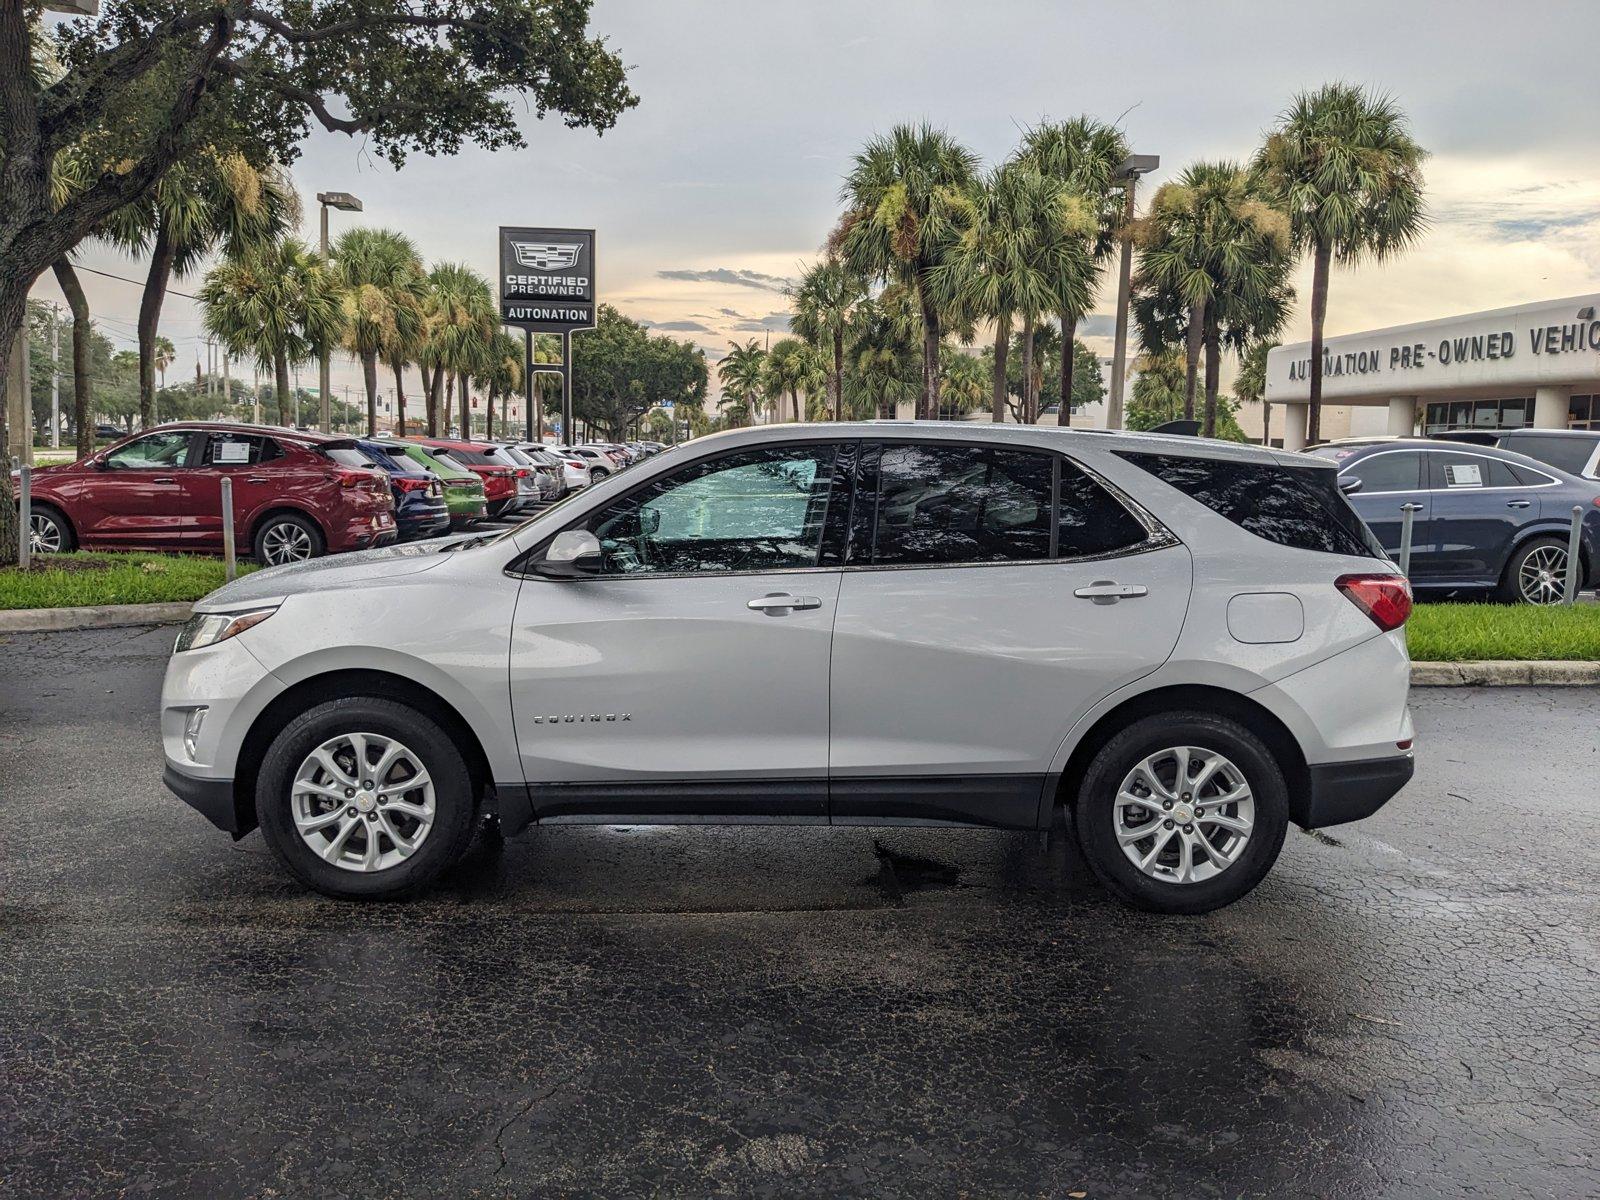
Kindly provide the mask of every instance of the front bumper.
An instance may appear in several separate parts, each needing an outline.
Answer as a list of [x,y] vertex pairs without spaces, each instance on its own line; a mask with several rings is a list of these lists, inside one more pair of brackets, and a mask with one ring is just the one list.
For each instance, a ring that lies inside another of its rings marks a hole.
[[234,790],[234,781],[230,778],[202,778],[185,774],[169,762],[164,768],[162,780],[164,785],[177,796],[199,812],[218,828],[232,834],[236,841],[256,827],[253,815],[239,813]]
[[1310,786],[1304,796],[1290,796],[1290,819],[1304,828],[1311,829],[1357,821],[1372,815],[1399,791],[1414,775],[1414,756],[1409,753],[1384,758],[1310,765],[1308,769]]

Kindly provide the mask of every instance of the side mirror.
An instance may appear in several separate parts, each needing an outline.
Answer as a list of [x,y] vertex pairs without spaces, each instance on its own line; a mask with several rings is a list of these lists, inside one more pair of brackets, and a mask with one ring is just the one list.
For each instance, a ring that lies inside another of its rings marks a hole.
[[1338,485],[1340,492],[1346,495],[1354,494],[1360,491],[1363,485],[1361,479],[1356,477],[1351,476],[1341,478]]
[[597,573],[602,568],[602,546],[596,535],[588,530],[570,529],[557,534],[547,547],[543,558],[534,565],[535,573],[550,578],[569,579]]

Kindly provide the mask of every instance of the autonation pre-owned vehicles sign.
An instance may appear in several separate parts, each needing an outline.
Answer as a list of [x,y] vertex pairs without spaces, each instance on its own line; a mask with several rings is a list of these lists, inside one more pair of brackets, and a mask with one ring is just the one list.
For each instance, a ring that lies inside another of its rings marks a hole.
[[502,323],[536,332],[559,333],[595,326],[595,230],[587,229],[500,227],[500,286]]

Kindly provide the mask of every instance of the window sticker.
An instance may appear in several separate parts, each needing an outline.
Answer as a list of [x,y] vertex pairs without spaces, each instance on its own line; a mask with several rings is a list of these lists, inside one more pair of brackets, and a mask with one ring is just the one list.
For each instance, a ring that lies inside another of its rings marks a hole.
[[214,462],[221,464],[239,464],[248,463],[250,456],[251,444],[245,441],[214,442],[213,453]]
[[1480,466],[1475,463],[1455,463],[1445,465],[1445,471],[1447,486],[1452,488],[1461,487],[1482,487],[1483,481]]

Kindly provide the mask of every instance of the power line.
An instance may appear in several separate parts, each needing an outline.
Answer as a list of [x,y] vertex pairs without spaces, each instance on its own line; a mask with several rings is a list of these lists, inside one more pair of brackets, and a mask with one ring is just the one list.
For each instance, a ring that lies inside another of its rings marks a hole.
[[[132,284],[141,287],[145,286],[145,281],[138,280],[82,265],[74,264],[74,270],[84,271],[104,277]],[[168,287],[167,294],[193,300],[199,300],[197,296]]]

